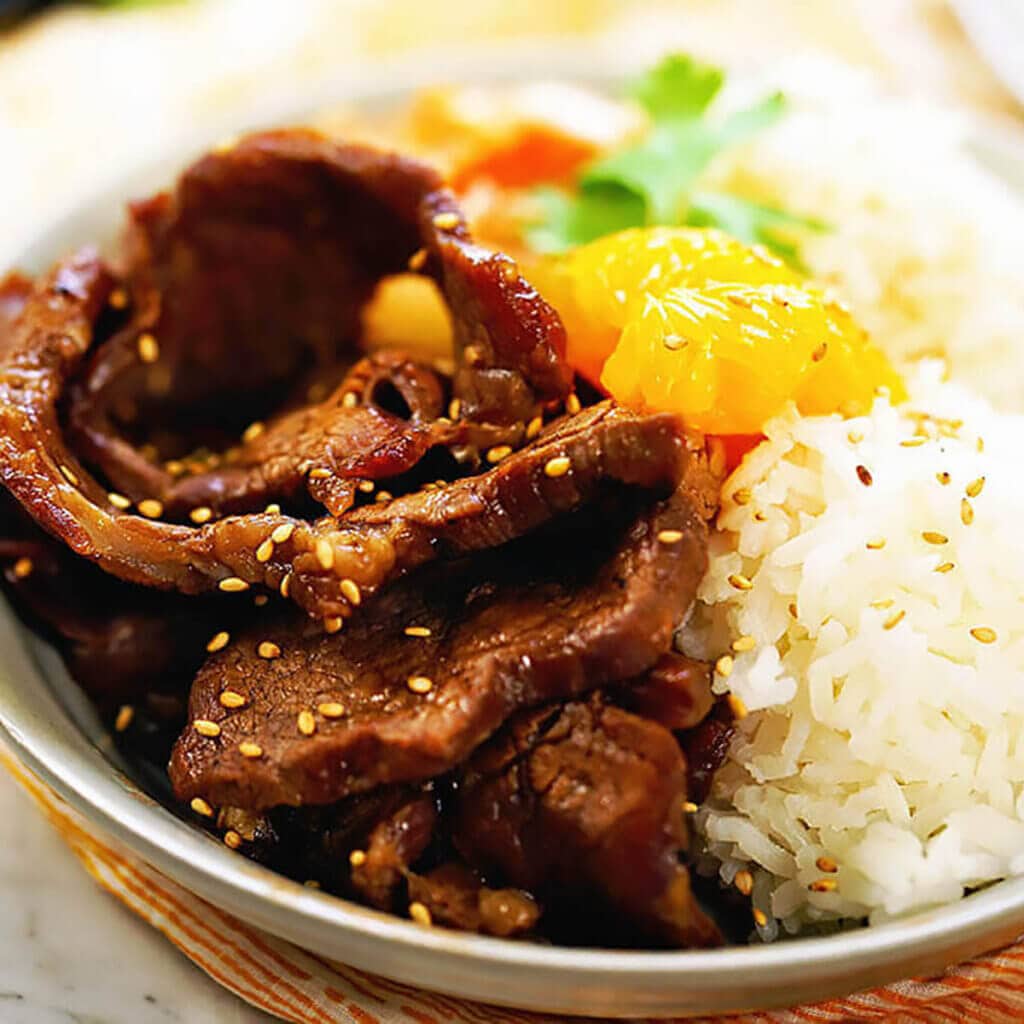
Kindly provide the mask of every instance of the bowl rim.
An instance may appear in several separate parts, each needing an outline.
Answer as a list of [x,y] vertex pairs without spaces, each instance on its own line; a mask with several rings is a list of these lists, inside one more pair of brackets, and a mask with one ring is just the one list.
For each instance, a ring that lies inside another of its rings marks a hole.
[[[459,997],[536,1011],[613,1016],[650,1016],[762,1009],[825,998],[945,967],[949,962],[991,949],[1024,931],[1024,878],[1004,880],[953,904],[867,928],[758,946],[728,946],[717,950],[635,951],[549,946],[432,929],[312,890],[236,855],[143,792],[109,760],[110,747],[91,742],[69,716],[59,691],[73,684],[55,657],[45,656],[5,602],[0,610],[0,640],[7,655],[0,669],[0,734],[23,763],[92,823],[173,880],[259,928],[362,969]],[[96,194],[56,217],[26,250],[26,264],[54,257],[95,213],[129,197],[125,183],[150,180],[157,169],[178,165],[211,137],[175,143],[162,158],[118,176]],[[532,46],[530,60],[476,56],[446,64],[444,78],[494,81],[538,76],[609,83],[619,77],[625,65],[595,69],[593,60]],[[406,69],[382,87],[368,87],[353,74],[312,96],[290,97],[251,119],[252,124],[293,121],[333,102],[368,104],[391,101],[439,76]],[[1024,174],[1024,133],[996,122],[975,126],[974,133]]]

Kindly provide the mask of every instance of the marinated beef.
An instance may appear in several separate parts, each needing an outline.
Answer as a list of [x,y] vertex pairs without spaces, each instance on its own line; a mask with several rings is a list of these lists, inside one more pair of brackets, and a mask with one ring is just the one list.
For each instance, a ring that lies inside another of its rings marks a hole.
[[486,886],[467,866],[454,862],[448,862],[424,874],[408,873],[408,891],[410,900],[425,907],[434,923],[462,930],[500,937],[512,937],[530,932],[541,918],[541,908],[529,893],[513,888],[495,889]]
[[[332,636],[291,614],[248,630],[207,661],[194,680],[189,719],[215,724],[215,737],[187,726],[174,752],[170,775],[178,796],[252,808],[323,803],[385,783],[430,778],[453,768],[517,709],[639,675],[668,650],[677,616],[690,604],[705,568],[706,523],[683,490],[643,513],[642,498],[614,495],[548,532],[428,575],[420,574],[382,593],[340,633]],[[246,702],[238,709],[224,708],[221,697],[225,689],[240,694]],[[246,757],[240,746],[254,743],[261,756]],[[322,714],[331,705],[345,710],[340,717]]]
[[[59,638],[72,671],[101,702],[131,700],[141,711],[123,739],[164,763],[192,679],[186,724],[171,752],[170,777],[178,800],[201,797],[216,807],[206,825],[235,833],[251,857],[373,906],[495,936],[536,934],[584,941],[707,946],[721,938],[693,899],[686,870],[685,797],[701,798],[733,735],[728,706],[712,702],[709,668],[669,649],[705,569],[708,528],[719,490],[699,442],[686,437],[673,416],[635,413],[581,389],[587,409],[563,415],[572,385],[561,321],[506,257],[474,245],[451,195],[434,172],[412,161],[299,131],[258,134],[213,152],[186,171],[174,191],[134,205],[117,270],[83,249],[34,283],[14,274],[0,282],[0,480],[19,505],[0,506],[0,559],[19,602]],[[398,352],[359,353],[362,308],[381,278],[410,267],[434,278],[450,308],[455,345],[453,370],[424,365]]]
[[686,798],[686,765],[675,738],[664,727],[607,704],[597,694],[586,701],[542,708],[517,716],[505,730],[471,757],[460,777],[453,842],[468,862],[487,874],[532,892],[549,910],[572,901],[605,903],[625,920],[619,936],[628,935],[630,926],[649,942],[687,946],[714,946],[722,942],[718,930],[693,899],[687,869],[679,862],[687,843],[682,804]]

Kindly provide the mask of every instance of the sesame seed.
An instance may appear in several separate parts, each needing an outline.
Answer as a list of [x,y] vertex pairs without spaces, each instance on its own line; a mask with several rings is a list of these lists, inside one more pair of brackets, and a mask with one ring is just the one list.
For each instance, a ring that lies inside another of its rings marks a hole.
[[859,444],[864,440],[864,436],[861,432],[849,431],[847,437],[850,444],[855,445]]
[[729,694],[727,700],[731,711],[734,717],[738,721],[743,719],[748,715],[748,711],[744,703],[741,698],[734,694]]
[[922,437],[911,437],[913,438],[906,439],[900,442],[900,446],[908,448],[920,447],[926,443],[926,438]]
[[286,599],[289,597],[292,574],[290,571],[282,579],[279,585],[279,592],[282,598]]
[[420,626],[409,626],[404,629],[405,635],[410,637],[423,638],[431,636],[432,631],[429,628]]
[[934,571],[943,574],[950,572],[955,568],[955,564],[952,562],[944,562],[937,566]]
[[451,400],[448,409],[449,417],[453,420],[458,420],[461,414],[462,404],[460,399],[456,398]]
[[891,607],[895,603],[894,599],[888,598],[886,599],[881,599],[870,602],[870,607],[877,609],[885,609]]
[[341,616],[331,616],[324,619],[323,624],[325,632],[329,634],[334,634],[338,632],[342,629],[344,620]]
[[297,727],[300,733],[306,736],[312,736],[316,730],[316,721],[312,712],[304,709],[297,715]]
[[732,644],[733,651],[739,653],[750,651],[756,646],[756,641],[754,637],[750,635],[745,635],[736,639]]
[[288,541],[291,537],[294,531],[295,525],[291,523],[286,523],[278,526],[273,530],[270,536],[270,540],[275,544],[282,544]]
[[168,460],[165,464],[165,470],[173,476],[178,477],[185,475],[186,470],[185,464],[179,460]]
[[126,290],[122,287],[117,287],[112,290],[108,298],[108,303],[113,309],[122,310],[126,308],[128,303],[128,295]]
[[335,702],[326,702],[318,705],[317,710],[324,717],[330,719],[335,719],[343,717],[345,713],[345,709],[342,704]]
[[13,574],[16,579],[25,579],[31,575],[34,570],[34,564],[32,559],[27,556],[22,556],[16,560],[13,566]]
[[764,512],[760,511],[756,511],[753,515],[753,519],[758,522],[763,522],[767,521],[767,516]]
[[200,816],[208,818],[212,818],[214,814],[213,808],[206,800],[200,797],[196,797],[191,800],[190,805],[192,811]]
[[370,480],[363,480],[358,485],[358,490],[364,493],[372,493],[375,487],[375,483]]
[[820,893],[833,892],[838,888],[838,882],[833,878],[822,878],[814,881],[808,887],[811,891]]
[[214,738],[220,735],[221,731],[221,727],[215,722],[205,719],[195,719],[192,724],[195,731],[201,735],[208,738]]
[[360,589],[357,583],[353,579],[346,578],[341,581],[340,588],[343,596],[354,606],[360,606],[362,598]]
[[421,902],[415,901],[410,903],[408,909],[410,918],[419,925],[424,926],[432,926],[432,918],[429,909]]
[[883,628],[888,631],[894,628],[902,621],[906,614],[905,610],[902,609],[897,611],[883,623]]
[[256,550],[255,555],[257,562],[264,563],[270,560],[274,552],[274,544],[272,539],[268,538],[260,544]]
[[724,678],[726,678],[731,674],[734,666],[734,659],[727,654],[720,657],[715,664],[715,672]]
[[768,919],[766,915],[762,910],[755,908],[752,912],[753,920],[758,927],[764,927],[768,924]]
[[798,618],[798,605],[794,602],[788,603],[788,611],[790,615],[794,618]]
[[663,529],[657,535],[657,540],[663,544],[670,545],[678,543],[683,537],[683,532],[679,530],[669,529]]
[[749,504],[752,499],[752,492],[750,488],[742,487],[733,492],[732,499],[735,504],[742,506]]
[[459,225],[459,218],[457,214],[453,212],[443,212],[434,216],[432,222],[433,226],[440,230],[451,230],[455,228]]
[[870,540],[866,542],[866,548],[870,550],[880,550],[884,548],[886,544],[886,538],[875,538],[877,539]]
[[974,520],[974,509],[970,502],[966,497],[961,500],[960,514],[961,520],[964,525],[971,525]]
[[254,441],[265,432],[265,425],[260,421],[253,421],[244,431],[241,437],[242,443],[250,443]]
[[709,460],[709,469],[712,475],[716,477],[723,477],[727,466],[727,455],[724,443],[718,438],[712,438],[708,440]]
[[737,890],[744,896],[749,896],[753,889],[754,880],[752,874],[746,870],[741,870],[735,875],[734,883]]
[[433,687],[433,682],[429,677],[423,676],[416,675],[408,677],[407,684],[408,689],[414,693],[422,695],[430,692]]
[[242,592],[249,589],[249,584],[243,580],[237,577],[227,577],[219,581],[218,587],[221,591],[228,592]]
[[571,467],[571,460],[566,456],[556,456],[547,461],[544,467],[544,471],[547,476],[553,478],[561,477],[568,473]]
[[923,540],[927,543],[933,545],[943,545],[948,543],[948,537],[940,532],[934,531],[923,531],[921,535]]
[[993,644],[997,639],[997,634],[994,629],[982,626],[972,628],[970,631],[971,636],[979,642],[985,644]]
[[978,436],[976,443],[976,448],[978,453],[984,452],[985,446],[984,437]]
[[264,513],[270,515],[279,515],[281,512],[281,506],[277,503],[270,503],[264,508]]
[[114,492],[109,492],[107,496],[108,502],[115,507],[121,510],[128,509],[131,505],[130,499],[120,493]]
[[487,452],[486,458],[489,463],[496,464],[510,455],[513,449],[508,445],[500,445],[492,448]]
[[155,499],[145,499],[137,504],[138,510],[140,514],[147,518],[159,518],[163,513],[163,506],[161,502]]
[[79,479],[75,473],[67,465],[61,464],[59,468],[61,473],[66,478],[68,482],[75,486],[79,484]]
[[824,342],[811,353],[811,358],[813,362],[820,362],[825,358],[828,348],[827,342]]
[[334,561],[334,550],[330,543],[325,539],[321,539],[317,541],[315,552],[317,559],[322,569],[329,570],[333,567]]
[[360,867],[366,863],[367,857],[366,852],[360,849],[351,850],[349,857],[349,864],[354,868]]
[[393,496],[388,490],[380,490],[374,499],[378,503],[386,503],[392,500]]
[[580,400],[577,394],[573,391],[568,397],[566,401],[566,410],[569,414],[574,415],[578,414],[582,408]]
[[223,840],[228,847],[233,850],[237,850],[242,846],[243,842],[241,835],[236,830],[228,830],[225,834]]
[[243,695],[231,690],[225,690],[220,694],[219,701],[222,706],[228,709],[237,709],[243,707],[247,702],[247,698]]
[[950,484],[951,480],[951,476],[949,472],[944,471],[936,472],[936,479],[941,485],[946,486]]
[[871,486],[873,482],[873,478],[871,472],[863,465],[858,465],[856,468],[856,473],[861,483],[865,486]]
[[543,418],[538,415],[533,418],[527,425],[525,435],[527,440],[531,440],[538,436],[542,429],[543,425]]
[[695,813],[699,810],[699,806],[697,803],[690,801],[685,801],[682,806],[683,812],[690,814]]
[[328,469],[323,467],[319,467],[311,470],[308,475],[311,480],[326,479],[332,477],[332,472]]
[[213,516],[213,512],[211,508],[206,506],[200,506],[191,510],[189,514],[191,521],[197,524],[203,524],[209,522]]
[[249,741],[244,741],[239,744],[238,749],[242,756],[248,758],[253,759],[261,757],[263,753],[262,747],[257,743]]
[[342,407],[346,409],[353,409],[357,407],[359,403],[359,397],[357,393],[353,391],[347,391],[342,398]]
[[281,653],[281,648],[276,643],[269,641],[261,641],[257,647],[257,653],[259,657],[269,660],[275,659],[279,657]]
[[831,874],[838,872],[838,865],[836,861],[830,857],[826,856],[819,856],[815,862],[818,869],[824,873]]
[[143,363],[150,364],[155,363],[159,358],[159,346],[154,336],[149,333],[142,333],[137,340],[137,350],[139,358]]
[[976,498],[981,494],[986,481],[986,477],[982,476],[977,478],[968,484],[965,490],[967,497]]
[[126,731],[130,726],[134,718],[134,707],[131,705],[122,705],[119,709],[114,723],[115,731],[119,733]]
[[412,271],[418,271],[425,265],[428,255],[426,249],[421,248],[412,254],[408,261],[408,268]]
[[742,574],[736,573],[729,575],[727,579],[730,585],[735,589],[742,591],[748,591],[752,589],[753,583],[749,578]]
[[255,595],[253,599],[253,603],[255,607],[264,607],[269,601],[269,596],[261,593]]
[[314,879],[308,879],[303,882],[303,886],[310,889],[317,890],[321,889],[321,884],[318,880]]

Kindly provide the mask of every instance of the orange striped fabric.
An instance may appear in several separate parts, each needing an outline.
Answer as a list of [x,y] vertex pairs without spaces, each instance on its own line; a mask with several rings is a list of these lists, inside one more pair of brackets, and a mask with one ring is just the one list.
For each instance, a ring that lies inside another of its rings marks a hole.
[[[108,841],[61,799],[0,749],[0,759],[39,805],[94,879],[162,934],[213,979],[250,1004],[294,1024],[564,1024],[564,1018],[485,1006],[419,990],[328,961],[255,929],[193,895]],[[832,1022],[884,1022],[888,1024],[1014,1024],[1024,1019],[1024,940],[1011,947],[957,966],[935,979],[909,981],[823,1003],[767,1012],[687,1020],[701,1024],[828,1024]]]

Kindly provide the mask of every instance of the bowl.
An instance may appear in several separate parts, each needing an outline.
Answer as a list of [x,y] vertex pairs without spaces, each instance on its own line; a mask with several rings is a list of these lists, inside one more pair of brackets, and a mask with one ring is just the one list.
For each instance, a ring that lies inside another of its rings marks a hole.
[[[211,836],[179,818],[140,789],[86,698],[67,674],[57,652],[22,626],[8,605],[0,601],[0,729],[7,744],[25,764],[100,831],[179,884],[231,914],[314,953],[414,986],[482,1002],[557,1014],[628,1018],[708,1014],[757,1010],[828,998],[910,977],[938,973],[948,965],[1008,943],[1024,931],[1024,879],[1003,881],[949,906],[877,926],[834,935],[707,951],[620,951],[542,946],[422,927],[307,888],[236,855]],[[125,200],[164,185],[210,139],[197,139],[158,162],[121,176],[102,192],[43,226],[20,263],[35,271],[81,242],[110,239]],[[366,88],[353,78],[314,98],[293,99],[232,128],[297,122],[329,101],[355,102],[371,110],[389,106],[435,75],[375,75],[388,89]],[[502,80],[546,74],[557,65],[560,77],[609,84],[616,75],[594,72],[593,61],[566,68],[565,54],[536,58],[446,62],[445,79]],[[1024,138],[1006,125],[978,124],[968,144],[978,159],[1016,190],[1024,193]]]

